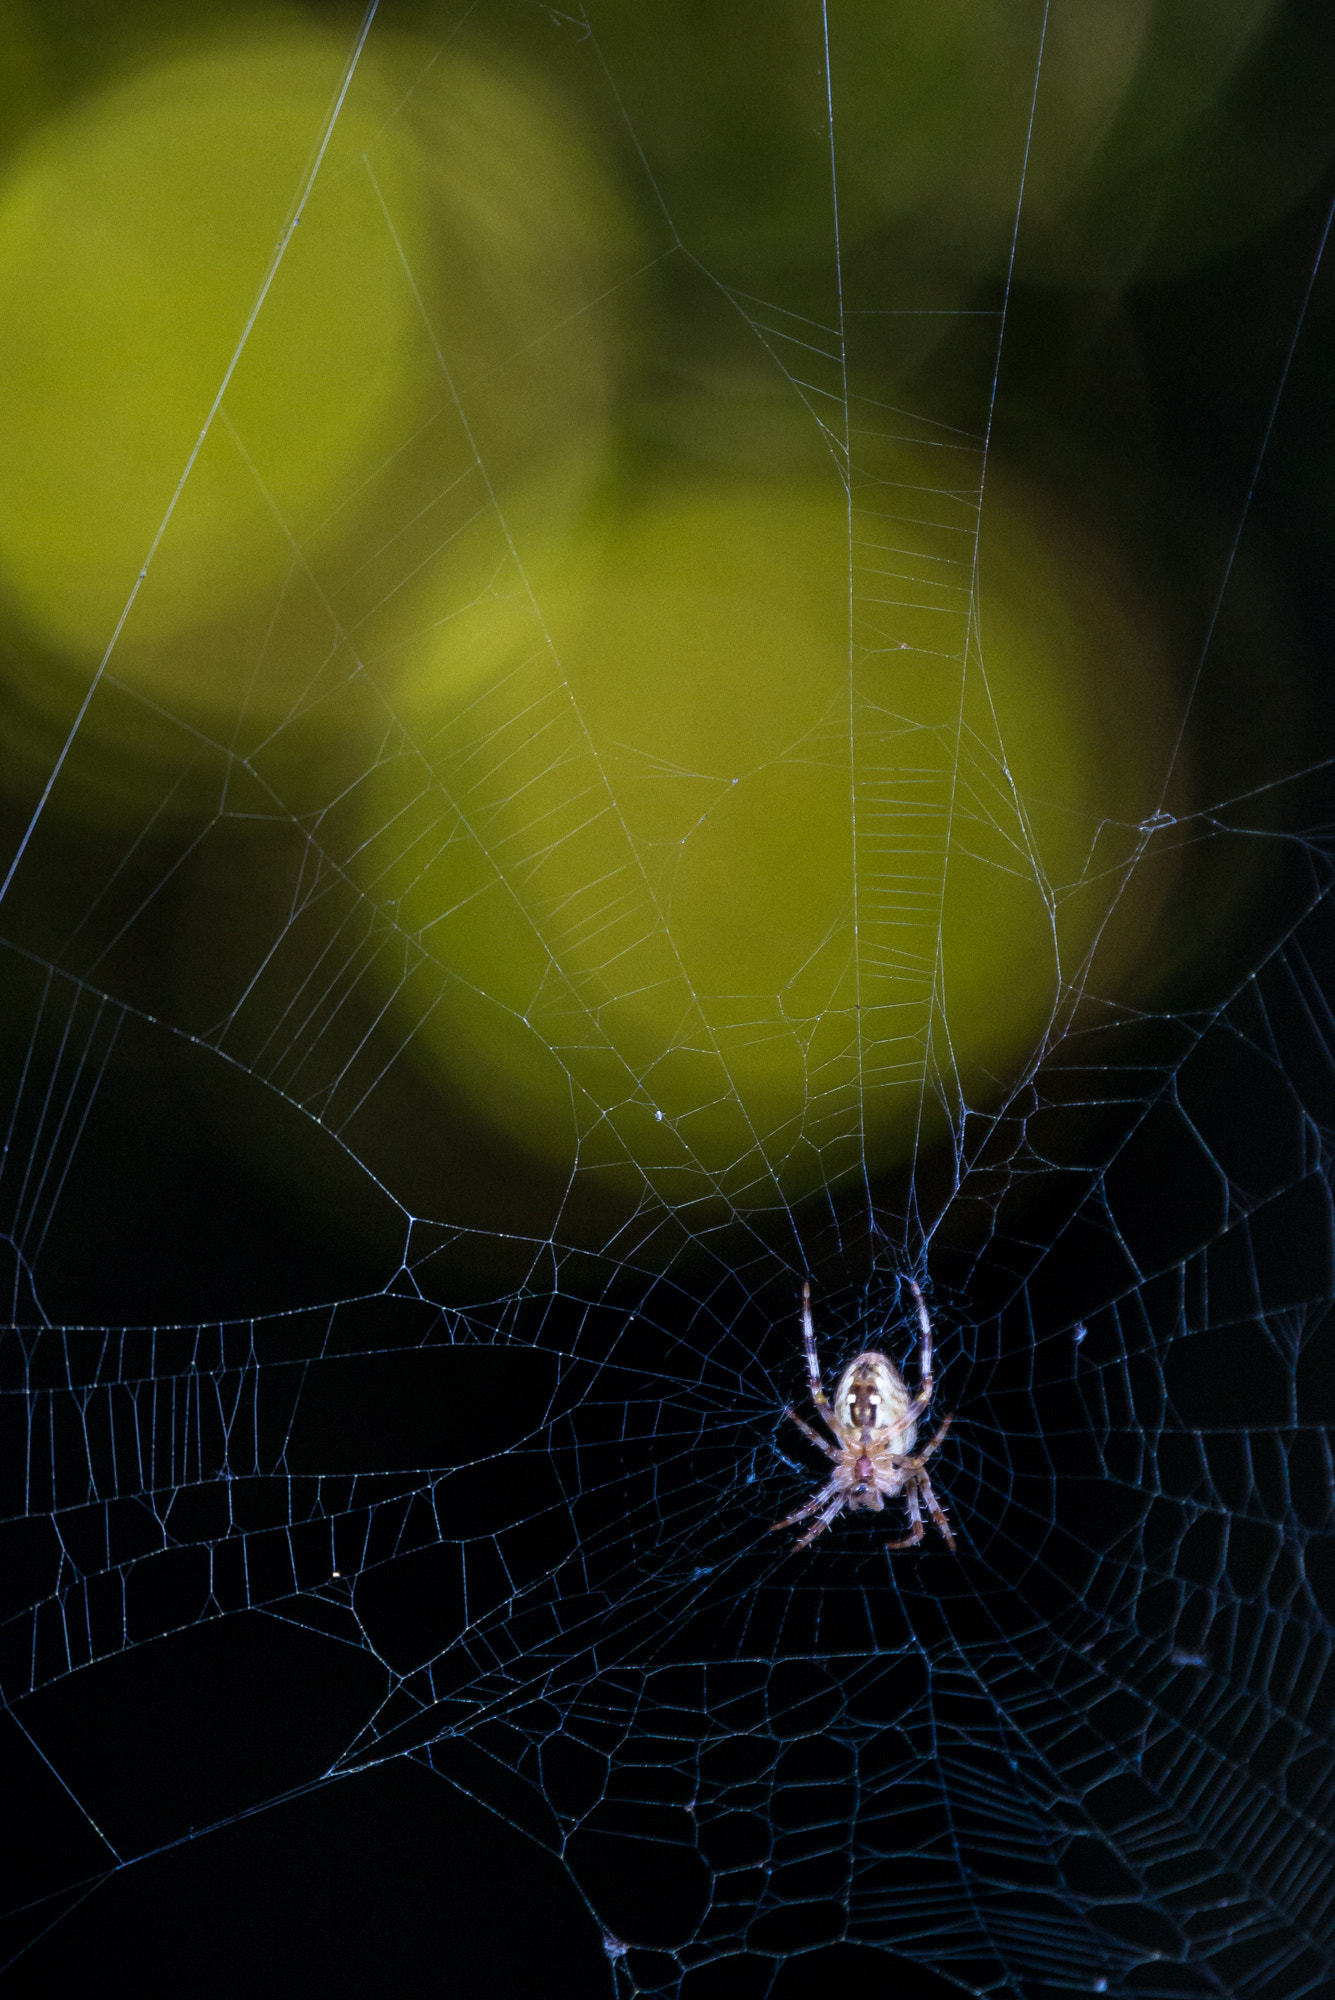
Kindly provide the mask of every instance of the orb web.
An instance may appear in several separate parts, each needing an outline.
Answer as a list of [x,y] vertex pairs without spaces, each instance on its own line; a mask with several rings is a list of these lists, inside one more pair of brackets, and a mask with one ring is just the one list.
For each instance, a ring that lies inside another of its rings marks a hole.
[[[1318,163],[1228,226],[1199,190],[1220,168],[1208,125],[1169,133],[1154,236],[1119,139],[1163,23],[1074,88],[1069,24],[1037,7],[989,24],[989,74],[915,43],[920,107],[947,63],[957,116],[920,117],[911,155],[877,131],[864,72],[912,43],[906,17],[795,5],[711,30],[706,62],[654,61],[622,18],[488,9],[453,27],[375,10],[347,29],[281,228],[105,652],[78,664],[16,616],[7,787],[4,1230],[11,1257],[5,1384],[6,1745],[39,1829],[10,1903],[7,1976],[49,1979],[122,1936],[145,1977],[196,1963],[186,1925],[212,1923],[211,1972],[263,1934],[270,1991],[295,1990],[257,1872],[278,1869],[335,1950],[343,1921],[317,1859],[335,1836],[369,1910],[390,1911],[383,1857],[408,1858],[393,1926],[323,1976],[486,1991],[500,1952],[537,1949],[509,1890],[534,1879],[580,1991],[789,1996],[892,1975],[928,1993],[1294,1996],[1325,1991],[1331,1968],[1331,954],[1324,710],[1302,648],[1318,618],[1326,204]],[[390,410],[374,464],[330,494],[362,539],[286,514],[262,447],[228,399],[329,172],[356,186],[419,324],[425,402]],[[798,1307],[807,1276],[827,1386],[857,1347],[881,1346],[916,1380],[915,1277],[934,1317],[938,1416],[955,1412],[932,1475],[959,1542],[886,1553],[900,1514],[842,1516],[805,1551],[768,1531],[825,1477],[784,1408],[808,1415]],[[596,646],[694,616],[675,571],[645,614],[618,609],[666,521],[698,580],[711,550],[754,631],[775,591],[774,631],[845,605],[832,653],[729,711],[708,664],[694,740],[676,703],[628,722]],[[339,152],[341,121],[366,106],[454,191],[452,255],[524,161],[502,144],[530,118],[573,188],[558,283],[523,207],[473,326],[457,322],[373,144]],[[243,617],[139,648],[133,609],[216,447],[287,555]],[[1121,624],[1133,563],[1096,575],[1094,530],[1030,494],[1072,484],[1042,432],[1077,440],[1108,544],[1155,541],[1167,576]],[[1257,16],[1250,43],[1215,53],[1218,91],[1294,70],[1286,32]],[[1088,599],[1057,637],[987,580],[1005,567],[1047,603],[1087,566]],[[786,160],[788,207],[725,144],[724,78],[748,147]],[[573,384],[536,459],[505,403]],[[1103,401],[1161,419],[1118,457],[1099,424]],[[462,46],[477,131],[431,97]],[[204,1871],[235,1885],[262,1934],[207,1911]],[[800,533],[780,507],[748,527],[752,494],[799,492]],[[1243,325],[1246,384],[1230,399],[1216,378]],[[1080,616],[1115,636],[1080,667]],[[606,527],[604,482],[645,529]],[[550,546],[591,512],[602,540]]]

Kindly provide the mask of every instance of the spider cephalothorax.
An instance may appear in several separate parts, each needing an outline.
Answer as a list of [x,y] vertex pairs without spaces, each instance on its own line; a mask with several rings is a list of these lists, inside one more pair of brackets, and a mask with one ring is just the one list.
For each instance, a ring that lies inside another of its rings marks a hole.
[[811,1313],[809,1283],[803,1286],[802,1326],[812,1404],[836,1442],[832,1445],[790,1408],[785,1413],[834,1464],[829,1482],[802,1507],[772,1525],[778,1530],[815,1515],[813,1523],[794,1548],[806,1547],[843,1509],[881,1511],[886,1497],[903,1496],[910,1523],[909,1536],[886,1545],[892,1550],[916,1545],[924,1536],[920,1499],[951,1550],[955,1546],[949,1523],[934,1494],[925,1466],[944,1438],[954,1413],[947,1415],[925,1448],[915,1453],[919,1422],[930,1406],[933,1393],[931,1321],[918,1285],[906,1279],[916,1304],[921,1335],[918,1392],[912,1393],[894,1363],[883,1353],[872,1349],[856,1355],[843,1370],[831,1402],[823,1392]]

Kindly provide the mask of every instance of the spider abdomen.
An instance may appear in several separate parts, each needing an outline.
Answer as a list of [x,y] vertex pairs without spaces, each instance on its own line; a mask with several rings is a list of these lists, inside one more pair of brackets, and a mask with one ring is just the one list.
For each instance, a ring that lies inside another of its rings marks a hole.
[[843,1432],[860,1438],[865,1436],[880,1449],[899,1454],[910,1453],[916,1440],[917,1424],[910,1416],[913,1399],[903,1378],[889,1358],[880,1352],[868,1351],[855,1356],[842,1373],[832,1402],[836,1421]]

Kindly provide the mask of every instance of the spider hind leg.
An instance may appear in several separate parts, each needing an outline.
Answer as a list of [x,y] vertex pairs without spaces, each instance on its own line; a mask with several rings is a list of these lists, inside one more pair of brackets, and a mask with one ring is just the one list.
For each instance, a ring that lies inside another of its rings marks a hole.
[[916,1484],[910,1483],[904,1487],[903,1496],[910,1523],[910,1535],[898,1540],[889,1542],[885,1545],[887,1551],[897,1551],[918,1545],[923,1540],[925,1531],[918,1502]]
[[815,1522],[793,1546],[793,1554],[807,1546],[829,1526],[840,1511],[843,1503],[841,1498],[830,1502],[818,1516]]
[[929,1480],[924,1473],[920,1481],[923,1499],[935,1525],[952,1553],[955,1549],[955,1541],[948,1520],[935,1495]]
[[827,1528],[845,1504],[845,1495],[838,1481],[833,1479],[800,1508],[772,1524],[769,1532],[774,1532],[797,1524],[815,1514],[817,1518],[814,1524],[794,1545],[794,1552],[804,1547]]

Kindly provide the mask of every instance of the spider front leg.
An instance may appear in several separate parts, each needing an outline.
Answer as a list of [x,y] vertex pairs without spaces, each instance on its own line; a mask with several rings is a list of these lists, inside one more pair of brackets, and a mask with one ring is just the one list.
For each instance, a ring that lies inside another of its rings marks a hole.
[[915,1301],[921,1334],[919,1354],[919,1388],[907,1414],[913,1420],[922,1415],[930,1405],[934,1391],[933,1356],[933,1334],[932,1325],[921,1290],[913,1279],[906,1277],[906,1283]]
[[842,1447],[844,1441],[837,1427],[823,1389],[816,1347],[810,1300],[810,1286],[808,1281],[804,1281],[803,1291],[802,1322],[804,1346],[808,1370],[810,1396],[813,1404],[837,1443]]

